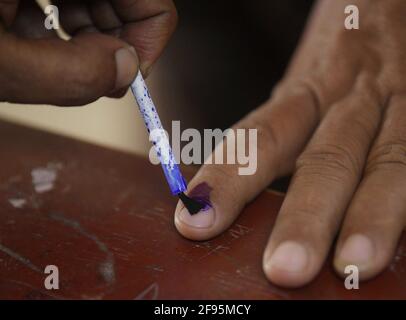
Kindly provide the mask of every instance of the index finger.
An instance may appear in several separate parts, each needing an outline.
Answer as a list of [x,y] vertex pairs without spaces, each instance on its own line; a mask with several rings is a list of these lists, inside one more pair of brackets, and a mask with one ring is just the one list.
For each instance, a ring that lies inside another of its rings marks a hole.
[[176,27],[177,21],[177,13],[176,8],[172,0],[156,0],[152,1],[146,0],[112,0],[111,3],[118,17],[124,23],[120,37],[125,41],[135,48],[140,61],[140,67],[144,74],[147,74],[153,63],[158,59],[169,40]]

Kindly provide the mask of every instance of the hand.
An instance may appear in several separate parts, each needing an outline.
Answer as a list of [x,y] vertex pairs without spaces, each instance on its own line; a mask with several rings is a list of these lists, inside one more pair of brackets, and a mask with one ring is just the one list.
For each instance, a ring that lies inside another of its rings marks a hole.
[[139,67],[145,76],[159,56],[175,28],[177,19],[176,10],[171,0],[146,0],[52,1],[58,7],[61,27],[73,37],[68,41],[61,40],[55,32],[46,29],[44,23],[46,17],[35,1],[0,1],[0,101],[24,103],[38,103],[60,105],[83,105],[106,95],[116,97],[124,95],[129,85],[135,77]]
[[[190,183],[190,191],[206,182],[212,189],[210,198],[214,208],[191,217],[179,202],[175,215],[175,224],[180,233],[191,239],[202,240],[214,237],[228,228],[248,202],[252,200],[277,177],[293,172],[293,178],[263,256],[263,269],[269,280],[281,286],[294,287],[305,285],[318,274],[336,236],[334,267],[341,276],[346,265],[358,265],[361,280],[371,278],[383,270],[390,262],[405,224],[406,212],[406,41],[404,34],[406,27],[406,2],[402,0],[377,1],[363,0],[326,0],[318,2],[304,37],[284,78],[274,91],[270,99],[234,126],[234,128],[258,128],[258,166],[256,174],[249,176],[239,176],[237,172],[239,165],[204,165]],[[346,30],[344,26],[344,7],[350,4],[358,5],[360,13],[360,30]]]

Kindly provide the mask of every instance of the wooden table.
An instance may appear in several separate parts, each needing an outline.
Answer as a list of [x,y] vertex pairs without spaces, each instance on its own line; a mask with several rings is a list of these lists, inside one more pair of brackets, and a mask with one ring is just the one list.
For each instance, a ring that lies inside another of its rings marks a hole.
[[[262,252],[283,197],[270,191],[264,192],[249,206],[230,230],[213,240],[205,242],[194,242],[184,239],[177,233],[173,224],[173,215],[176,199],[170,196],[160,168],[150,164],[147,159],[95,146],[89,144],[7,123],[0,123],[0,299],[187,299],[213,298],[252,299],[311,299],[406,298],[406,242],[404,238],[393,262],[386,272],[371,281],[361,284],[359,290],[345,290],[343,281],[335,275],[329,261],[314,282],[299,290],[283,290],[267,282],[261,268]],[[45,275],[44,270],[47,265],[55,265],[59,268],[60,290],[47,290],[44,286]],[[189,178],[194,170],[186,170]]]

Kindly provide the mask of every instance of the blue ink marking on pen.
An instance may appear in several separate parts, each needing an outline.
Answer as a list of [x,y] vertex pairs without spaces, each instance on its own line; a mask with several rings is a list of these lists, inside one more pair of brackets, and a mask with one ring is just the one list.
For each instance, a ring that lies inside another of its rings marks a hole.
[[139,71],[134,81],[131,85],[131,89],[136,100],[148,131],[156,152],[159,159],[167,181],[173,195],[177,195],[191,214],[196,214],[204,208],[205,204],[200,201],[190,198],[184,194],[187,188],[186,181],[182,175],[173,153],[166,133],[163,128],[155,106],[152,100],[147,87],[140,71]]

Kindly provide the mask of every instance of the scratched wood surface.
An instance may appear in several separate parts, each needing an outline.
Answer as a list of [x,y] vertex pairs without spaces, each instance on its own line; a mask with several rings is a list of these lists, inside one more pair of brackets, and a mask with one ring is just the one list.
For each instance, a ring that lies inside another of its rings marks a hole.
[[[329,261],[314,282],[300,290],[286,290],[273,286],[266,281],[261,269],[262,251],[283,198],[271,192],[265,192],[248,207],[232,228],[217,238],[206,242],[192,242],[181,237],[174,228],[172,217],[176,200],[170,196],[160,168],[152,165],[146,159],[11,124],[0,121],[0,299],[245,299],[378,298],[406,298],[406,242],[404,238],[390,268],[374,280],[362,284],[359,291],[349,291],[344,288],[342,280],[336,277]],[[51,291],[44,288],[44,267],[55,264],[59,269],[60,289]],[[189,177],[193,170],[187,170]]]

